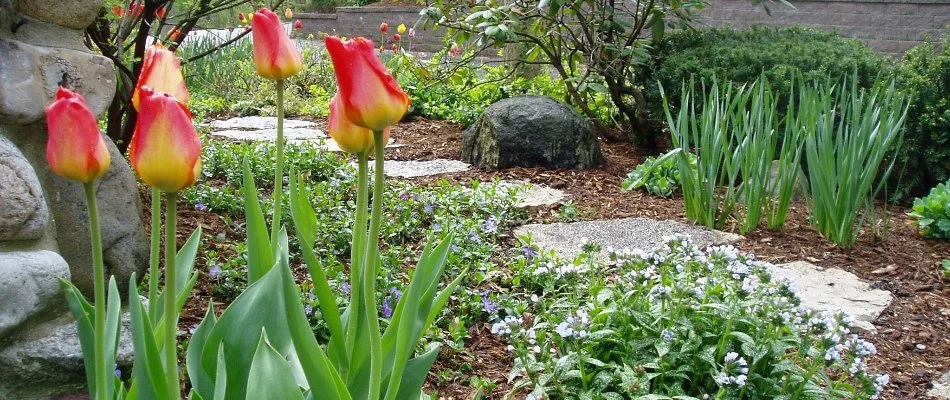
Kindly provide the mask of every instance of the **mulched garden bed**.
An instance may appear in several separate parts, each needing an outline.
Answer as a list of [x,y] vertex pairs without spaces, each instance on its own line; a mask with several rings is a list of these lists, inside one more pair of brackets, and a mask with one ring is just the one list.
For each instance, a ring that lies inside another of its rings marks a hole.
[[[775,263],[803,260],[824,267],[835,267],[851,272],[894,295],[894,300],[876,323],[877,333],[865,335],[877,346],[879,354],[869,363],[873,369],[890,374],[892,379],[884,398],[897,399],[924,399],[932,381],[950,369],[950,283],[942,278],[939,262],[950,257],[950,243],[927,240],[918,234],[905,206],[889,206],[889,228],[886,238],[877,239],[867,232],[862,234],[854,248],[844,249],[824,239],[808,225],[806,206],[801,202],[793,204],[784,232],[774,232],[761,228],[747,235],[736,246],[761,258]],[[443,178],[464,185],[472,180],[517,179],[550,186],[567,192],[585,219],[605,219],[639,217],[685,221],[682,197],[666,199],[639,192],[620,192],[620,184],[627,174],[647,156],[629,143],[601,143],[606,162],[602,167],[587,171],[532,168],[514,168],[498,171],[476,170],[414,181],[422,184]],[[428,388],[438,390],[442,399],[470,399],[475,393],[468,380],[459,378],[447,383],[436,384],[435,371],[441,368],[456,370],[463,364],[472,365],[472,374],[493,379],[499,384],[486,398],[501,399],[510,388],[505,380],[512,363],[502,343],[483,325],[473,327],[464,352],[457,353],[446,350],[431,373]],[[391,135],[401,147],[387,150],[387,159],[406,160],[459,159],[462,126],[445,122],[417,119],[394,126]],[[240,221],[235,219],[228,223],[220,215],[183,208],[180,220],[179,245],[199,224],[205,230],[204,247],[233,252],[227,244],[244,240]],[[203,275],[182,315],[181,330],[186,331],[200,320],[207,308],[210,297],[210,281]],[[554,221],[560,206],[533,208],[530,214],[533,221]],[[146,218],[148,214],[148,194],[143,190]],[[203,261],[199,258],[199,268],[204,268]]]

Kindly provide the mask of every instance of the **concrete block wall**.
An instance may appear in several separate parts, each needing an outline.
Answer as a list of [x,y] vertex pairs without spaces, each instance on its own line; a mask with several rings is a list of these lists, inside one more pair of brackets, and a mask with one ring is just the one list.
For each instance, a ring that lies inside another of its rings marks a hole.
[[[780,5],[772,5],[770,15],[760,6],[752,6],[750,0],[712,0],[712,5],[700,12],[696,19],[696,27],[747,27],[753,24],[776,26],[804,25],[824,30],[835,31],[844,36],[860,39],[878,52],[898,56],[908,49],[920,43],[927,37],[938,38],[941,33],[950,29],[950,0],[790,0],[795,9]],[[420,18],[421,6],[368,7],[339,7],[334,14],[316,14],[298,13],[295,17],[303,22],[303,35],[312,34],[317,37],[324,33],[350,37],[363,36],[371,38],[376,42],[380,41],[379,25],[383,22],[389,23],[392,34],[400,23],[412,27]],[[435,51],[441,49],[445,29],[429,30],[417,29],[416,36],[412,40],[412,51]],[[387,50],[392,43],[386,43]]]
[[[363,36],[372,39],[378,46],[381,39],[379,28],[381,23],[386,22],[390,28],[387,37],[386,50],[392,47],[391,39],[399,24],[404,24],[408,27],[413,27],[420,18],[421,7],[404,6],[390,7],[369,7],[338,7],[335,14],[315,14],[301,13],[295,14],[295,19],[300,19],[303,25],[301,30],[304,37],[309,34],[313,34],[316,38],[320,38],[324,33],[333,35],[350,37]],[[445,28],[423,30],[420,23],[414,38],[409,38],[403,33],[403,48],[413,51],[420,51],[433,52],[442,48],[442,39],[445,33]],[[412,49],[406,48],[411,44]]]
[[936,39],[950,28],[950,0],[790,0],[796,9],[781,5],[771,5],[771,16],[760,6],[752,6],[750,0],[713,0],[712,6],[701,11],[696,19],[696,27],[746,27],[753,24],[780,26],[803,25],[829,31],[836,31],[842,36],[860,39],[878,52],[898,56],[908,49],[924,41],[927,36]]

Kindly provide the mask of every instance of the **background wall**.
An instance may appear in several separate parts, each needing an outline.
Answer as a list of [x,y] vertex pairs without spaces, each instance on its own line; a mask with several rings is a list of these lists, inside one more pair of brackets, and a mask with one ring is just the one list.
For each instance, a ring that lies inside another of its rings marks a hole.
[[[804,25],[826,30],[836,31],[843,36],[861,39],[878,52],[898,56],[911,47],[922,42],[928,36],[936,38],[950,26],[950,0],[790,0],[795,9],[779,5],[773,6],[771,16],[763,8],[752,6],[749,0],[712,0],[713,5],[699,13],[696,22],[696,27],[746,27],[753,24],[776,26]],[[301,13],[296,15],[303,23],[303,33],[318,36],[324,32],[348,37],[365,36],[380,41],[379,26],[383,21],[390,25],[390,33],[395,33],[395,27],[402,23],[410,27],[419,19],[420,7],[339,7],[335,14],[311,14]],[[434,51],[440,48],[444,29],[424,31],[419,29],[412,41],[412,51]],[[386,49],[390,48],[392,43],[386,43]]]

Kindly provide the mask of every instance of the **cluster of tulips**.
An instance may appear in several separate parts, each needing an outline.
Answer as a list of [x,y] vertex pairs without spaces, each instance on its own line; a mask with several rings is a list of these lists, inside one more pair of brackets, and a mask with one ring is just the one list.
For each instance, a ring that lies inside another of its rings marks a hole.
[[[70,282],[63,283],[79,332],[92,399],[180,399],[183,374],[186,370],[192,399],[416,399],[439,350],[434,347],[415,357],[417,344],[465,273],[438,291],[452,236],[425,248],[412,279],[396,307],[386,331],[380,331],[376,281],[380,269],[379,238],[384,190],[383,153],[390,127],[406,113],[410,101],[378,58],[373,42],[360,37],[348,41],[329,36],[324,40],[335,68],[339,91],[331,102],[328,132],[343,150],[358,158],[358,193],[350,272],[353,285],[349,306],[342,313],[314,251],[316,218],[305,183],[290,170],[289,211],[331,338],[323,347],[316,341],[304,311],[288,260],[288,235],[281,223],[283,197],[283,93],[285,80],[304,69],[304,60],[275,13],[263,8],[251,17],[254,60],[260,77],[276,81],[278,132],[273,214],[269,233],[248,163],[244,167],[249,287],[219,316],[210,309],[188,343],[184,372],[178,366],[177,319],[200,273],[193,270],[201,230],[195,231],[180,250],[176,248],[176,193],[195,184],[201,172],[201,143],[186,105],[189,96],[177,57],[159,44],[148,50],[132,101],[139,114],[129,150],[129,161],[143,182],[152,187],[152,236],[147,306],[136,291],[135,276],[130,280],[128,297],[135,362],[128,382],[122,382],[114,372],[119,333],[119,295],[114,278],[107,285],[102,257],[94,183],[109,168],[110,156],[94,118],[81,95],[61,87],[46,113],[49,132],[47,158],[53,173],[85,184],[90,217],[95,280],[93,305]],[[162,198],[165,202],[165,242],[163,288],[159,291],[159,261]],[[368,161],[373,152],[375,163],[373,204],[369,215]]]

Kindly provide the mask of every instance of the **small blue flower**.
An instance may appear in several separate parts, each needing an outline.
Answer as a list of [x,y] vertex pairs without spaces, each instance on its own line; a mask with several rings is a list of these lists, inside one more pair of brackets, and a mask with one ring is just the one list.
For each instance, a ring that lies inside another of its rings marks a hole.
[[382,306],[382,316],[385,318],[391,318],[393,313],[393,310],[390,304],[390,301],[389,297],[387,297],[383,299]]
[[351,289],[351,285],[347,282],[343,282],[339,284],[339,290],[340,290],[342,294],[346,295],[350,294]]
[[199,201],[195,203],[195,207],[194,205],[195,210],[205,212],[203,211],[208,211],[209,207],[202,202],[200,201]]
[[215,264],[208,271],[209,275],[212,279],[216,279],[220,277],[223,273],[224,272],[221,267],[220,264]]
[[494,216],[491,216],[484,222],[483,229],[486,233],[493,234],[497,232],[497,224]]
[[311,316],[313,312],[313,309],[311,305],[310,304],[306,304],[304,308],[305,313],[307,316]]
[[122,377],[122,373],[120,369],[119,368],[115,368],[114,373],[116,377],[121,379]]
[[490,299],[487,292],[481,292],[481,299],[484,311],[492,315],[497,314],[499,309],[499,305]]
[[403,294],[403,292],[402,291],[395,287],[391,287],[388,291],[388,293],[392,296],[393,300],[394,303],[398,303],[398,302]]
[[335,178],[329,181],[330,186],[333,187],[339,187],[341,181]]
[[538,252],[536,251],[534,247],[529,246],[525,246],[520,249],[524,257],[529,261],[538,256]]
[[668,342],[673,340],[674,336],[673,332],[667,329],[664,329],[661,334],[661,337],[663,340]]
[[407,192],[401,192],[399,196],[401,200],[406,201],[410,199],[410,194]]
[[457,253],[461,250],[460,247],[454,244],[453,243],[450,247],[450,249],[453,253]]
[[481,243],[481,238],[477,232],[473,230],[473,231],[470,232],[470,238],[469,236],[470,241],[471,241],[475,243]]
[[434,207],[432,203],[430,202],[426,202],[424,205],[424,209],[423,209],[426,214],[432,214],[434,211]]

